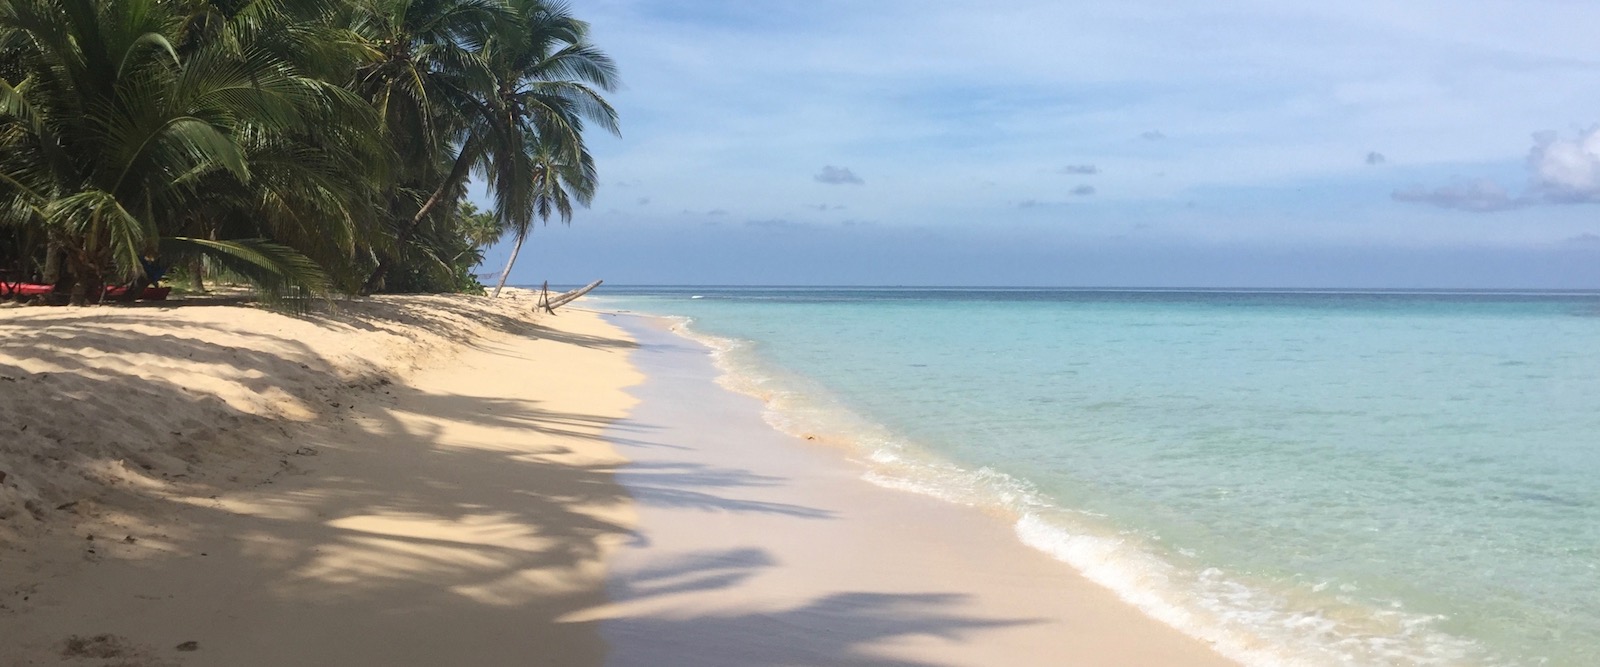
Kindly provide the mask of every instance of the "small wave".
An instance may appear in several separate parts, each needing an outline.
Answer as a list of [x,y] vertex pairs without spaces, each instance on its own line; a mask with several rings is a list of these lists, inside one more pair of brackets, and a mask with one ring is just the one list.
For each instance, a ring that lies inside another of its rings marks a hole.
[[1390,603],[1389,609],[1375,608],[1327,593],[1329,581],[1275,593],[1269,586],[1248,585],[1213,567],[1189,571],[1151,553],[1131,538],[1077,531],[1031,513],[1015,523],[1021,541],[1068,564],[1150,616],[1193,637],[1209,642],[1220,654],[1254,667],[1315,667],[1349,665],[1391,665],[1444,666],[1493,664],[1476,643],[1439,632],[1434,627],[1441,617],[1405,612],[1399,603]]
[[1251,583],[1199,563],[1181,567],[1177,561],[1196,559],[1191,551],[1166,556],[1144,539],[1112,529],[1101,515],[1056,506],[1029,482],[989,468],[966,469],[901,440],[886,428],[857,415],[807,378],[780,371],[761,361],[752,342],[698,332],[691,317],[671,317],[674,331],[707,347],[720,373],[717,381],[723,387],[764,400],[766,421],[778,430],[799,437],[840,443],[869,466],[863,480],[887,488],[930,496],[951,503],[997,510],[1012,520],[1019,541],[1066,564],[1156,620],[1213,646],[1220,654],[1252,667],[1346,667],[1352,665],[1400,665],[1421,667],[1495,664],[1476,643],[1437,631],[1438,617],[1407,612],[1399,603],[1376,605],[1355,600],[1349,585]]

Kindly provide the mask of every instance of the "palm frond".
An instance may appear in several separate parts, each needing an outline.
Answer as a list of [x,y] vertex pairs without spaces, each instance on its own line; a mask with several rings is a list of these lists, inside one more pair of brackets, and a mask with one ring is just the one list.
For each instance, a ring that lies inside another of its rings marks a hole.
[[315,262],[289,247],[263,239],[238,239],[222,241],[188,237],[167,237],[160,240],[160,254],[164,260],[175,263],[205,259],[224,275],[249,284],[268,300],[275,301],[296,297],[326,296],[330,287],[327,275]]

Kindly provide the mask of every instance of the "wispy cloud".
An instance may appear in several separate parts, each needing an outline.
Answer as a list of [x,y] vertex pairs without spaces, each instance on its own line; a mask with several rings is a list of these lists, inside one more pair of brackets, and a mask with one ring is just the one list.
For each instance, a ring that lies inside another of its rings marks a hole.
[[827,165],[813,178],[818,182],[830,185],[863,185],[864,181],[849,168]]
[[803,228],[808,226],[807,224],[786,219],[780,218],[774,218],[770,219],[764,219],[748,220],[743,223],[746,227],[770,230],[790,230]]
[[[1199,18],[1123,4],[1006,0],[996,4],[899,0],[825,4],[827,11],[782,3],[605,0],[584,4],[596,38],[623,66],[629,88],[612,100],[624,117],[625,138],[597,137],[595,149],[611,185],[596,209],[623,208],[618,226],[721,221],[744,237],[787,238],[743,226],[746,220],[800,219],[833,229],[842,218],[876,219],[886,228],[963,228],[976,218],[1001,235],[1070,214],[1083,224],[1049,228],[1052,235],[1102,234],[1133,219],[1154,221],[1156,242],[1203,239],[1275,244],[1372,243],[1378,240],[1451,246],[1544,243],[1590,231],[1587,207],[1552,207],[1547,203],[1588,200],[1586,159],[1565,161],[1561,145],[1549,146],[1550,188],[1533,187],[1527,119],[1564,131],[1566,141],[1600,116],[1600,86],[1590,85],[1595,9],[1582,3],[1543,3],[1534,11],[1491,0],[1397,6],[1375,0],[1346,3],[1263,3],[1259,0],[1220,0]],[[1477,210],[1505,210],[1486,224],[1458,224]],[[848,214],[807,207],[823,202],[848,203]],[[737,213],[707,218],[708,200]],[[1095,195],[1071,194],[1081,184],[1093,184]],[[633,205],[645,194],[659,199],[646,208]]]
[[811,208],[823,212],[830,211],[845,210],[847,207],[843,205],[816,204],[814,205],[807,205],[807,208]]
[[1097,193],[1097,189],[1093,186],[1087,185],[1081,185],[1074,188],[1070,191],[1073,196],[1091,196]]
[[1567,246],[1587,248],[1600,248],[1600,234],[1590,233],[1585,233],[1579,235],[1567,238],[1562,241],[1562,244]]
[[652,200],[648,197],[641,197],[637,199],[637,204],[641,206],[649,205]]
[[1365,158],[1365,164],[1371,166],[1375,166],[1384,164],[1388,161],[1385,155],[1376,151],[1372,151],[1367,154]]
[[1399,202],[1430,204],[1444,208],[1478,212],[1504,211],[1526,205],[1526,200],[1511,197],[1505,188],[1490,179],[1458,180],[1451,184],[1430,189],[1422,186],[1415,186],[1392,193],[1392,198]]

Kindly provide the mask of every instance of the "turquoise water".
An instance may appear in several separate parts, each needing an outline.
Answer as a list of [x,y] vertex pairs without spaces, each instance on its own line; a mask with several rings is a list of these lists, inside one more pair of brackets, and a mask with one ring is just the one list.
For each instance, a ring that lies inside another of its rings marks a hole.
[[599,306],[689,317],[689,329],[717,346],[732,385],[768,398],[778,426],[844,443],[872,466],[871,481],[967,503],[1003,507],[1015,519],[1018,538],[1075,566],[1159,619],[1216,643],[1227,654],[1258,665],[1600,665],[1600,295],[740,289],[611,290]]

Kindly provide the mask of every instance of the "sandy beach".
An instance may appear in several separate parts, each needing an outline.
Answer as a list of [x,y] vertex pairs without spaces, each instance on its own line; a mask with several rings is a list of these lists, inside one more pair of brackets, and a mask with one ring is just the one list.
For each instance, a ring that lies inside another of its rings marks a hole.
[[870,485],[844,452],[779,433],[762,421],[760,401],[721,388],[707,351],[652,320],[571,309],[537,319],[526,314],[527,301],[412,296],[353,302],[334,315],[297,318],[230,306],[0,310],[0,433],[15,434],[0,443],[0,665],[1230,665],[1204,644],[1157,623],[1065,566],[1017,542],[1008,524],[974,509]]
[[493,304],[481,298],[406,298],[344,304],[337,315],[297,319],[246,308],[24,309],[0,311],[5,343],[0,348],[0,432],[40,435],[0,442],[7,501],[39,507],[40,518],[12,511],[0,566],[0,665],[599,665],[604,648],[592,626],[562,619],[603,602],[602,558],[631,529],[632,505],[609,471],[620,461],[598,433],[634,402],[622,389],[640,380],[625,358],[633,343],[594,316],[577,313],[530,323],[526,301]]

